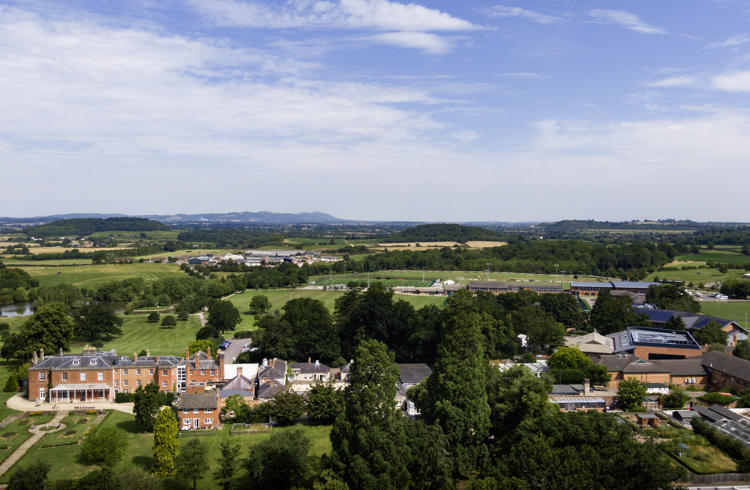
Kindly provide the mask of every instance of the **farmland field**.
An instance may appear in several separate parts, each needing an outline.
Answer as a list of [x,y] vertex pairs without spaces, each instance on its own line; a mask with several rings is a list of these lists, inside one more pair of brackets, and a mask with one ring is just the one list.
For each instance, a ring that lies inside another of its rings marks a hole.
[[723,249],[724,250],[706,250],[696,254],[691,254],[679,256],[679,259],[685,261],[700,262],[704,263],[709,262],[739,264],[750,264],[750,256],[744,255],[735,251]]
[[742,269],[728,269],[726,273],[722,273],[715,268],[712,269],[704,268],[698,269],[669,271],[659,271],[649,274],[644,280],[649,281],[656,279],[654,278],[682,281],[688,283],[692,282],[696,285],[700,283],[711,283],[719,281],[724,281],[728,279],[740,279],[746,271]]
[[149,280],[173,277],[184,277],[185,273],[181,271],[177,265],[148,263],[88,265],[65,267],[49,267],[42,264],[38,265],[20,267],[38,280],[42,286],[48,286],[62,284],[70,284],[75,286],[93,288],[109,281],[140,277]]

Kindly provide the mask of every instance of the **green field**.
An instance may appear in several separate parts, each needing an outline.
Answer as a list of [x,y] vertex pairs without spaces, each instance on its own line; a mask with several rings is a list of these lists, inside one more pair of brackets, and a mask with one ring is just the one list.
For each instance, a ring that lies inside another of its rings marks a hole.
[[[310,298],[322,301],[333,314],[335,300],[343,295],[344,291],[331,291],[304,289],[272,289],[260,290],[249,290],[231,297],[229,299],[241,313],[242,321],[236,330],[252,330],[254,326],[254,315],[249,314],[249,305],[253,296],[264,295],[268,297],[272,304],[272,310],[281,309],[288,300],[299,298]],[[434,305],[441,306],[446,298],[441,296],[430,296],[396,295],[395,299],[402,299],[412,304],[416,309],[426,305]]]
[[731,263],[742,264],[750,264],[750,256],[744,255],[735,251],[724,249],[719,250],[706,250],[699,253],[680,256],[678,259],[683,261],[702,262]]
[[700,269],[668,271],[658,271],[650,274],[643,280],[650,281],[656,279],[654,278],[682,281],[687,284],[692,282],[696,286],[701,283],[705,284],[720,281],[725,281],[728,279],[741,279],[743,275],[746,271],[742,269],[728,269],[726,273],[719,272],[716,268],[711,269],[705,268]]
[[705,314],[737,322],[742,326],[747,328],[748,324],[747,320],[750,320],[750,301],[721,301],[713,302],[705,301],[700,303],[701,307],[701,312]]
[[[736,471],[737,465],[731,458],[710,443],[703,437],[688,430],[667,425],[663,425],[657,428],[647,428],[643,432],[657,438],[665,441],[664,449],[668,454],[698,474],[724,473]],[[683,443],[688,449],[678,446]]]
[[[135,423],[134,416],[119,412],[111,412],[101,424],[101,428],[108,427],[120,429],[126,434],[128,446],[125,459],[112,468],[116,472],[133,467],[148,471],[151,465],[153,441],[153,434],[140,432]],[[42,449],[38,442],[14,467],[23,466],[38,461],[45,461],[52,467],[48,478],[55,480],[80,478],[97,467],[82,465],[78,460],[80,451],[77,445]],[[211,436],[200,437],[200,441],[207,446],[210,469],[198,484],[199,488],[218,488],[212,474],[217,467],[218,449],[220,443],[229,438],[242,446],[241,459],[244,463],[249,447],[268,438],[270,434],[242,434],[231,436],[228,425]],[[329,438],[330,426],[312,426],[298,425],[312,441],[311,456],[320,456],[331,451]],[[241,462],[239,473],[240,478],[247,476],[244,466]],[[186,444],[192,437],[188,436],[180,438],[180,445]],[[0,480],[6,483],[14,468]],[[274,431],[285,431],[293,428],[275,428]]]
[[[123,334],[105,342],[103,350],[115,349],[120,355],[130,355],[134,352],[149,349],[152,355],[184,355],[185,349],[191,341],[195,340],[196,333],[200,328],[200,321],[196,315],[191,315],[188,321],[178,321],[175,328],[161,328],[160,324],[149,323],[145,314],[123,316],[124,321],[122,327]],[[72,342],[71,351],[76,352],[81,350],[86,342]]]
[[109,281],[140,277],[149,280],[173,277],[184,277],[185,273],[181,271],[177,265],[167,264],[144,263],[140,264],[115,264],[87,265],[67,267],[52,267],[44,265],[24,266],[23,269],[40,282],[41,286],[49,286],[63,284],[69,284],[80,287],[94,288]]
[[100,232],[95,232],[89,235],[91,238],[107,238],[112,237],[116,239],[123,239],[136,240],[140,239],[157,240],[176,240],[180,230],[161,230],[159,231],[147,231],[143,232],[135,231],[122,231]]
[[53,415],[39,415],[31,415],[27,417],[22,417],[16,420],[9,425],[0,430],[0,461],[3,461],[18,448],[18,447],[32,435],[28,432],[28,426],[49,422],[53,417]]

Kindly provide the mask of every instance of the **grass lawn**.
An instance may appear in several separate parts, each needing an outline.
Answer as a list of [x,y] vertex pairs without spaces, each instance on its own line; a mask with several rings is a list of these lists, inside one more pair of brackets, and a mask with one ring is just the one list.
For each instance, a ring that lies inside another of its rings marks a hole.
[[72,412],[61,421],[66,427],[65,429],[57,432],[45,435],[37,444],[39,447],[67,444],[73,444],[83,437],[83,435],[93,427],[97,418],[97,414],[89,414]]
[[[3,261],[6,266],[27,266],[31,267],[46,266],[54,266],[58,267],[65,266],[90,265],[92,264],[92,260],[87,258],[77,259],[62,259],[56,260],[34,261],[26,259],[9,259],[3,258]],[[10,255],[5,257],[11,257]]]
[[[240,311],[242,320],[235,330],[254,330],[254,315],[249,314],[249,304],[254,295],[266,295],[272,304],[272,310],[281,309],[290,299],[305,298],[310,298],[322,301],[333,314],[336,299],[344,295],[343,291],[333,291],[298,289],[262,289],[260,290],[247,290],[228,299]],[[417,308],[428,305],[442,306],[446,297],[436,296],[394,295],[394,299],[407,301]],[[231,331],[226,333],[231,336]]]
[[701,250],[699,253],[680,256],[677,258],[684,261],[705,262],[730,263],[746,264],[750,262],[750,256],[744,255],[737,251],[724,249],[706,250]]
[[[704,474],[734,472],[737,468],[736,463],[728,456],[720,450],[712,445],[703,437],[688,430],[674,427],[667,425],[663,425],[658,428],[645,430],[644,432],[666,441],[664,447],[668,454],[683,463],[696,473]],[[683,444],[688,447],[687,451],[678,444]]]
[[3,461],[25,441],[32,435],[27,430],[30,425],[36,425],[48,422],[53,419],[53,415],[37,415],[33,416],[23,417],[15,421],[6,427],[0,430],[0,461]]
[[701,269],[666,271],[657,271],[648,275],[644,280],[649,281],[654,280],[654,278],[683,281],[687,284],[692,282],[696,286],[700,283],[710,283],[720,281],[724,281],[728,279],[741,279],[743,274],[747,272],[742,269],[730,269],[725,273],[721,273],[715,268],[710,269],[706,268]]
[[747,326],[746,319],[750,321],[750,301],[720,301],[712,302],[707,301],[700,302],[701,308],[701,312],[705,314],[737,322],[743,326]]
[[[175,328],[161,328],[160,323],[149,323],[145,314],[123,316],[124,321],[122,327],[123,334],[104,342],[104,350],[114,349],[120,354],[129,355],[149,348],[152,355],[183,355],[188,344],[195,340],[196,333],[200,328],[200,322],[198,317],[193,315],[186,321],[178,321]],[[73,352],[80,351],[87,342],[73,342],[70,347]]]
[[70,284],[81,287],[95,288],[109,281],[140,277],[149,280],[172,277],[184,277],[185,273],[181,271],[177,265],[169,264],[141,263],[132,264],[114,264],[88,265],[65,267],[48,267],[43,265],[27,266],[21,268],[39,281],[41,286],[48,286],[62,284]]
[[[151,465],[153,442],[153,434],[139,432],[133,415],[112,411],[101,424],[100,428],[108,427],[119,429],[126,433],[127,444],[126,457],[113,468],[116,473],[130,467],[136,467],[148,471]],[[83,465],[78,460],[80,450],[78,446],[67,446],[52,448],[42,448],[37,443],[17,464],[22,466],[38,461],[44,461],[51,465],[49,476],[50,480],[78,479],[97,467]],[[249,447],[268,438],[269,433],[230,435],[228,423],[224,429],[212,435],[198,438],[207,446],[210,469],[198,483],[199,488],[217,488],[212,472],[216,469],[220,443],[229,438],[242,446],[239,476],[245,476],[244,461],[247,456]],[[300,426],[295,427],[300,427],[312,441],[310,455],[317,457],[331,451],[329,436],[330,426]],[[191,436],[180,437],[181,446],[192,440]],[[11,470],[0,481],[7,482]],[[278,428],[273,431],[286,431],[294,428]]]

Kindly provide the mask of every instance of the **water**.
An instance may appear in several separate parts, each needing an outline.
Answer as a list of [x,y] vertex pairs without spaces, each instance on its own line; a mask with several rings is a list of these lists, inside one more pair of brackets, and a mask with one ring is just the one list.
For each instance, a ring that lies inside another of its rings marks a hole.
[[26,302],[24,303],[19,303],[0,307],[0,317],[22,317],[31,316],[33,313],[33,304],[30,302]]

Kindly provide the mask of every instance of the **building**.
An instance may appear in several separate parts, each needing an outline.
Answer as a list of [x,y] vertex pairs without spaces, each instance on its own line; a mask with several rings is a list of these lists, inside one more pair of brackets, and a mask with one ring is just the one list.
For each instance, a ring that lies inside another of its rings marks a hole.
[[180,423],[181,430],[191,430],[210,429],[214,428],[220,424],[219,394],[218,390],[210,390],[203,393],[198,393],[190,394],[186,393],[181,395],[177,404],[177,411]]
[[29,370],[28,397],[30,401],[39,402],[49,401],[57,403],[94,402],[112,401],[118,392],[126,393],[135,391],[138,387],[152,383],[159,387],[160,391],[173,392],[177,383],[177,366],[180,361],[180,357],[170,356],[138,356],[134,353],[132,357],[120,356],[114,351],[98,352],[94,349],[85,348],[81,355],[65,354],[60,350],[58,355],[46,356],[43,351],[34,355]]
[[606,366],[611,378],[608,384],[609,388],[617,388],[621,382],[627,379],[636,379],[646,384],[652,384],[656,393],[662,386],[676,385],[684,388],[691,387],[705,388],[709,382],[708,375],[703,366],[703,357],[693,357],[686,359],[673,359],[647,360],[631,354],[605,355],[594,358],[594,362]]
[[206,353],[199,351],[191,356],[188,349],[186,347],[185,358],[177,366],[177,392],[197,392],[204,391],[196,387],[204,387],[221,382],[224,378],[224,355],[220,354],[218,360],[212,357],[210,347]]
[[271,360],[263,359],[261,366],[259,367],[256,379],[256,401],[261,402],[269,400],[278,393],[286,389],[287,375],[287,361],[275,358]]
[[548,398],[550,403],[554,403],[559,407],[560,411],[567,412],[583,410],[590,410],[603,411],[606,407],[606,400],[601,396],[591,390],[589,380],[585,379],[583,384],[559,384],[553,385],[553,388]]
[[732,387],[739,391],[750,390],[750,361],[720,352],[712,351],[703,356],[703,365],[709,373],[711,386],[715,388],[719,388],[727,386]]
[[533,291],[538,294],[559,294],[563,292],[563,288],[561,284],[525,283],[512,283],[496,281],[471,281],[468,286],[468,290],[472,292],[488,292],[494,294],[516,293],[525,290]]
[[294,363],[290,364],[291,371],[292,375],[288,378],[291,385],[292,390],[298,393],[303,393],[309,391],[315,383],[326,383],[331,381],[331,369],[317,360],[313,363],[309,359],[307,363]]
[[535,376],[540,377],[549,370],[546,360],[543,359],[533,363],[518,363],[511,361],[490,361],[491,365],[495,366],[500,372],[503,372],[517,366],[522,366],[532,372]]
[[664,326],[674,317],[681,318],[687,331],[697,330],[712,322],[719,324],[722,330],[727,333],[727,345],[732,346],[736,346],[737,342],[748,339],[748,330],[743,327],[737,322],[698,313],[694,313],[674,310],[664,310],[642,307],[634,309],[636,313],[645,314],[653,326],[660,327]]
[[565,345],[571,347],[575,347],[585,354],[590,356],[608,354],[612,354],[614,351],[614,340],[608,337],[607,337],[595,332],[581,336],[565,337]]
[[613,340],[614,353],[630,353],[643,359],[683,359],[689,357],[699,356],[703,353],[700,346],[688,331],[673,330],[645,327],[627,327],[626,330],[614,333],[606,336]]
[[432,370],[427,364],[421,363],[399,363],[400,375],[397,384],[397,392],[395,396],[395,400],[406,413],[410,417],[417,417],[420,413],[413,401],[408,399],[407,392],[410,388],[417,385],[425,380],[432,374]]
[[254,378],[248,378],[241,374],[233,378],[220,389],[220,407],[224,406],[228,398],[233,395],[240,395],[247,404],[251,404],[255,397],[255,385]]
[[[584,298],[589,298],[596,299],[603,290],[629,292],[637,295],[644,295],[643,299],[650,286],[659,285],[659,283],[653,282],[618,281],[604,282],[577,282],[575,281],[570,283],[570,292],[575,295]],[[634,297],[640,300],[640,296]]]
[[750,419],[716,404],[706,407],[696,405],[695,410],[701,417],[705,421],[714,428],[726,435],[734,438],[738,440],[746,446],[750,446]]
[[230,380],[239,375],[241,375],[249,379],[253,380],[257,377],[257,373],[260,365],[257,363],[244,363],[242,364],[225,364],[224,366],[223,379]]

